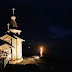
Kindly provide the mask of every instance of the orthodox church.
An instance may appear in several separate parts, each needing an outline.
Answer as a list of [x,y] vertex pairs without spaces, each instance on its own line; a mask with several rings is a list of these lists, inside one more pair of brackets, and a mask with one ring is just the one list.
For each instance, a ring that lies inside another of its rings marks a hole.
[[13,7],[12,11],[13,9],[13,16],[11,16],[11,20],[10,24],[8,23],[7,25],[8,29],[6,33],[5,31],[5,35],[1,37],[0,38],[0,64],[1,62],[4,66],[4,68],[9,61],[9,64],[15,64],[21,62],[23,60],[22,55],[22,42],[24,41],[26,41],[20,38],[20,33],[23,31],[19,30],[18,31],[18,27],[16,21],[15,22],[16,16],[14,16],[14,10],[15,10]]

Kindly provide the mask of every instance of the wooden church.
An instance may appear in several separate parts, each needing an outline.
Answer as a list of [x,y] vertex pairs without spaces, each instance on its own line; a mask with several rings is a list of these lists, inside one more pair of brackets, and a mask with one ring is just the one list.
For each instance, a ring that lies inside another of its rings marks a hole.
[[20,38],[20,33],[23,31],[19,30],[18,31],[18,27],[16,21],[15,22],[16,16],[14,16],[14,10],[15,10],[13,7],[12,11],[13,9],[13,16],[11,16],[11,23],[9,24],[8,22],[7,26],[8,24],[8,29],[4,36],[0,37],[0,64],[1,62],[4,66],[4,68],[9,61],[9,64],[15,64],[21,62],[23,60],[22,55],[22,42],[24,41],[26,41]]

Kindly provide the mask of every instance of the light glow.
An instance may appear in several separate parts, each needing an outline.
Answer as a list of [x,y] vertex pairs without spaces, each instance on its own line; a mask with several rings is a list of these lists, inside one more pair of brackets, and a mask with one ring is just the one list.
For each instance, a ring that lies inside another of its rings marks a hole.
[[44,56],[43,55],[43,47],[41,47],[40,50],[40,57]]
[[35,59],[39,59],[39,56],[36,56]]
[[43,48],[41,46],[40,50],[40,54],[44,53],[43,52]]

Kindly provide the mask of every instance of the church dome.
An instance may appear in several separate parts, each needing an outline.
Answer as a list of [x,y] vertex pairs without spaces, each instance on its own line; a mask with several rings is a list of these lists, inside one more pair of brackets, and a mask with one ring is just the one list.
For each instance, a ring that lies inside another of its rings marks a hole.
[[17,16],[11,16],[11,20],[15,21],[16,17]]

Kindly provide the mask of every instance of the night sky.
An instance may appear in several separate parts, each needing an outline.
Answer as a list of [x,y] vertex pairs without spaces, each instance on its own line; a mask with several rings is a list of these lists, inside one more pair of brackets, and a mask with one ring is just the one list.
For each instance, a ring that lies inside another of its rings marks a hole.
[[72,32],[72,2],[70,2],[66,0],[11,0],[13,1],[9,0],[3,0],[1,1],[0,2],[0,35],[1,37],[3,33],[4,35],[4,31],[6,31],[6,27],[7,23],[10,23],[10,18],[12,15],[12,10],[10,10],[14,7],[16,9],[15,12],[15,16],[17,17],[16,21],[19,28],[20,29],[24,32],[22,32],[22,37],[26,40],[32,40],[45,41],[49,39],[68,39],[70,35],[71,38]]
[[[11,19],[10,18],[12,15],[12,8],[13,8],[17,9],[15,11],[15,16],[17,17],[16,20],[18,27],[18,28],[22,30],[21,37],[26,40],[32,40],[36,42],[36,41],[39,42],[39,41],[43,42],[48,43],[47,48],[44,49],[48,52],[46,53],[49,53],[51,51],[52,54],[59,58],[59,60],[60,60],[58,65],[60,69],[57,69],[62,71],[61,68],[62,66],[63,68],[65,67],[64,71],[68,68],[68,67],[72,69],[70,65],[67,65],[67,62],[65,61],[63,61],[63,58],[65,58],[65,60],[68,60],[70,57],[69,63],[71,59],[71,64],[70,62],[71,66],[72,65],[72,61],[71,57],[72,59],[72,1],[70,0],[0,0],[0,37],[4,35],[5,35],[5,34],[7,27],[7,23],[10,23]],[[62,57],[63,64],[64,63],[66,63],[66,65],[64,67],[62,63],[61,67],[60,65],[61,61],[61,57]],[[22,53],[25,53],[26,52],[28,48],[23,48],[25,52]],[[50,41],[51,41],[51,44],[47,42]],[[30,47],[31,51],[33,50]],[[26,53],[29,54],[30,54],[30,52]],[[68,72],[69,72],[70,69],[68,69]],[[32,48],[35,49],[35,47]],[[51,47],[53,46],[54,48]],[[50,54],[46,54],[48,55]],[[37,48],[36,49],[37,51]]]

